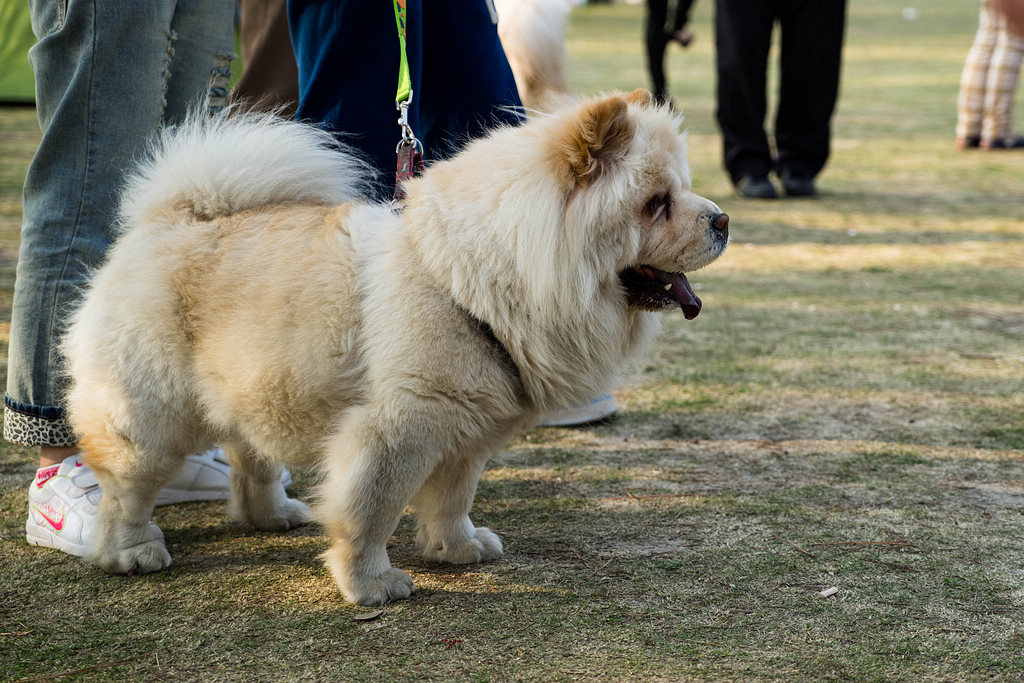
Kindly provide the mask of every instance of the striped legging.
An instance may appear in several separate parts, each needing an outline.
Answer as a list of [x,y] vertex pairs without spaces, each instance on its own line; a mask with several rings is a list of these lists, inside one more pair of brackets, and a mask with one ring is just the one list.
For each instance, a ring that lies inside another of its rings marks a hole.
[[1024,51],[1024,37],[1013,32],[1002,14],[996,9],[993,0],[982,0],[979,26],[972,46],[967,55],[962,73],[958,103],[958,119],[956,133],[958,140],[979,137],[982,143],[1009,142],[1014,137],[1011,128],[1015,92]]

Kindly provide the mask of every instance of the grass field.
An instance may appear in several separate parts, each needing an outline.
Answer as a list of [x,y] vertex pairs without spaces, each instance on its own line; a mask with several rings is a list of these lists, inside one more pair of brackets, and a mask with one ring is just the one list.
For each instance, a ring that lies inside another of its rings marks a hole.
[[[374,618],[343,602],[318,557],[327,544],[316,525],[281,534],[259,533],[226,520],[223,503],[166,506],[155,512],[175,559],[169,571],[144,577],[108,576],[67,556],[25,544],[26,489],[35,468],[31,451],[5,444],[0,452],[0,674],[3,680],[239,680],[243,679],[422,680],[1018,680],[1024,672],[1024,152],[956,152],[952,143],[959,72],[976,24],[977,1],[931,0],[911,22],[888,0],[851,1],[841,101],[835,121],[834,153],[815,200],[763,202],[736,199],[720,166],[720,140],[715,130],[711,0],[697,3],[694,46],[670,53],[670,85],[687,118],[695,189],[731,214],[734,243],[718,263],[690,277],[706,304],[696,321],[668,315],[663,336],[615,390],[622,411],[615,424],[583,430],[536,429],[522,435],[491,462],[480,485],[473,519],[503,534],[507,555],[494,563],[459,569],[427,563],[414,554],[411,520],[403,519],[390,547],[392,562],[412,574],[419,591]],[[572,87],[579,93],[644,86],[640,7],[605,5],[577,9],[568,35]],[[0,108],[0,328],[6,342],[24,172],[38,137],[33,111]],[[300,470],[294,492],[309,495],[312,478]]]

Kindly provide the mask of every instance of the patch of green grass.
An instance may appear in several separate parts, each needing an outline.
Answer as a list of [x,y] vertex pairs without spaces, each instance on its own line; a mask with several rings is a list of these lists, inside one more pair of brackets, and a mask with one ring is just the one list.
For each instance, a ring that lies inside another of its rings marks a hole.
[[985,430],[981,435],[997,443],[1002,444],[1009,448],[1019,450],[1024,450],[1024,428],[1018,425],[1008,426],[1004,428],[993,428]]

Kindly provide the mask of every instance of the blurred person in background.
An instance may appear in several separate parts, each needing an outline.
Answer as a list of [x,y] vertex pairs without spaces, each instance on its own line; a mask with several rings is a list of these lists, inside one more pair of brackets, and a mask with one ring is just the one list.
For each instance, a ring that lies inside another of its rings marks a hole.
[[992,150],[1005,149],[1024,149],[1024,136],[1013,134],[1012,127],[1014,101],[1024,52],[1024,34],[1017,33],[997,0],[982,0],[978,26],[973,43],[966,57],[962,73],[958,101],[958,114],[955,143],[957,148],[964,149],[980,148]]
[[[814,182],[830,155],[831,121],[838,97],[847,0],[715,0],[715,20],[717,83],[717,118],[723,137],[724,166],[740,197],[771,199],[779,196],[768,175],[773,172],[781,181],[783,192],[789,197],[807,197],[817,194]],[[765,130],[767,64],[775,24],[780,26],[780,77],[778,103],[771,140]]]
[[673,40],[686,49],[694,41],[694,34],[686,28],[689,21],[689,16],[694,0],[676,0],[673,4],[670,18],[669,13],[669,0],[648,0],[645,28],[645,41],[648,69],[652,85],[652,93],[657,102],[671,104],[671,96],[668,90],[664,63],[666,49]]

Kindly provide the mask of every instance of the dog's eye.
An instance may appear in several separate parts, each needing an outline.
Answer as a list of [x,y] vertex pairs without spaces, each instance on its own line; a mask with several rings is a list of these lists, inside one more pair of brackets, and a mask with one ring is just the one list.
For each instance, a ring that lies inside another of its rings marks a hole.
[[669,219],[672,202],[669,194],[660,194],[652,197],[646,204],[643,210],[644,217],[649,224],[653,225]]

